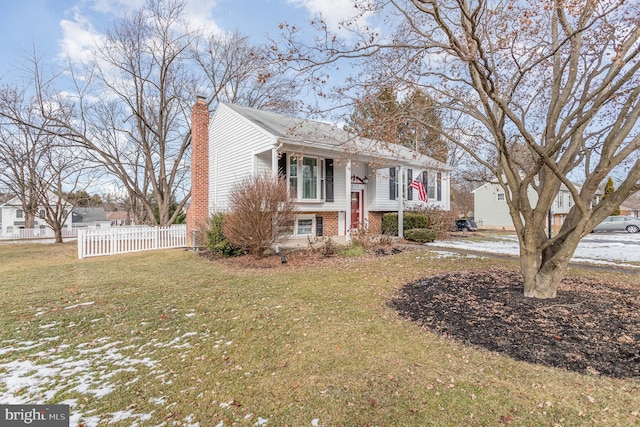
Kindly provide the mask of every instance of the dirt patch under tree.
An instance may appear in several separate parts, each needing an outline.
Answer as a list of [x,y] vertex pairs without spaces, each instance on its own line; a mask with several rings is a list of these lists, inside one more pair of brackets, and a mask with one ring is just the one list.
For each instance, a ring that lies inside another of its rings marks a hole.
[[503,270],[458,272],[430,277],[405,285],[391,304],[401,314],[434,332],[468,344],[505,354],[518,360],[585,373],[599,374],[619,378],[640,377],[640,288],[619,287],[597,281],[579,278],[565,278],[554,300],[542,300],[523,297],[522,279],[518,272]]

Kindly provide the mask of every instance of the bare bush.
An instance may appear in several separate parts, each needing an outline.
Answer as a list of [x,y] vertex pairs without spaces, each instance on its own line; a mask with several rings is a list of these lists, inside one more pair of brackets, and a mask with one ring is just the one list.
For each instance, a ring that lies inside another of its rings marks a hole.
[[257,256],[262,256],[265,250],[278,241],[286,240],[286,233],[290,228],[296,214],[296,205],[291,197],[284,179],[277,179],[268,174],[260,174],[245,178],[236,183],[229,194],[229,212],[223,223],[223,233],[230,243],[244,250]]
[[320,237],[314,237],[308,236],[308,246],[309,250],[314,253],[318,253],[326,257],[335,255],[338,251],[338,247],[330,236]]
[[392,245],[393,240],[392,236],[385,234],[379,234],[371,232],[369,228],[360,226],[358,229],[352,231],[352,240],[353,244],[360,246],[369,251]]
[[436,207],[422,207],[414,211],[428,215],[430,224],[428,227],[436,232],[437,239],[444,239],[449,237],[454,228],[454,223],[457,218],[455,213],[451,211],[446,211]]

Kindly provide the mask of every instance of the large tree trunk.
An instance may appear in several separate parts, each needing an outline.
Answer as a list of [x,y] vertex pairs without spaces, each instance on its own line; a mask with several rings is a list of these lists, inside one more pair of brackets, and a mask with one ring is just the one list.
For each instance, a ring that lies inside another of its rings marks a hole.
[[552,241],[546,239],[544,232],[540,231],[527,236],[521,240],[520,249],[520,259],[524,288],[524,296],[528,297],[544,299],[556,297],[556,292],[566,274],[570,260],[580,241],[580,234],[576,232],[568,235],[558,236]]
[[58,227],[54,227],[53,230],[54,230],[55,242],[56,243],[63,243],[62,232],[62,228]]
[[531,253],[529,254],[521,255],[521,269],[523,277],[524,291],[524,296],[527,297],[544,299],[555,298],[557,290],[566,273],[568,266],[568,261],[562,262],[553,262],[553,266],[549,261],[541,264],[542,253]]

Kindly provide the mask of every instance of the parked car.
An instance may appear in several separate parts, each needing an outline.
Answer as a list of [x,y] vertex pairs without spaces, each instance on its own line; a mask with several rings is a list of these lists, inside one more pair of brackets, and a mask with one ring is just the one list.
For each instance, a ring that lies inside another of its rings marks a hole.
[[477,225],[473,220],[467,219],[458,219],[460,220],[456,220],[456,226],[458,231],[477,231],[478,229]]
[[623,231],[631,233],[635,233],[640,232],[640,218],[633,217],[627,216],[610,216],[606,218],[591,231],[594,232]]

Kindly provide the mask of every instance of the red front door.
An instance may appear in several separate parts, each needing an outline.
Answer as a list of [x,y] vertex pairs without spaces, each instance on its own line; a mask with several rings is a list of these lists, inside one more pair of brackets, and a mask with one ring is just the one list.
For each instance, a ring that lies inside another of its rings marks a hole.
[[360,211],[361,213],[360,202],[360,192],[351,192],[351,229],[358,228],[361,222]]

